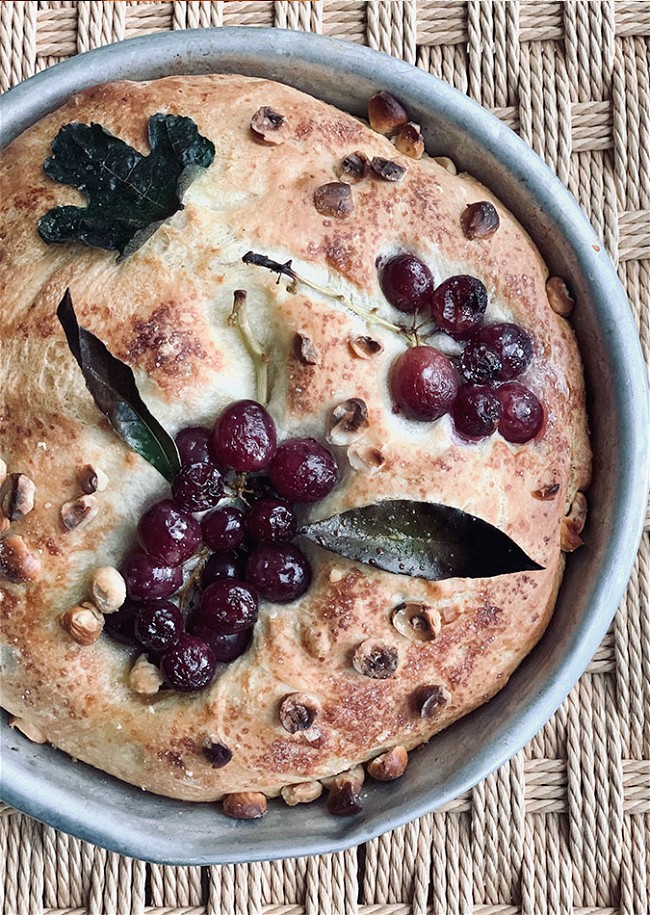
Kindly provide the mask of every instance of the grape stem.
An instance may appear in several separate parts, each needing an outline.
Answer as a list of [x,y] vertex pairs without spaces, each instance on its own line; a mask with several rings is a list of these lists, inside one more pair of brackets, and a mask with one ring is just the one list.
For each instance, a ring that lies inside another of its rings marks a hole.
[[180,610],[185,616],[185,605],[187,598],[193,587],[197,585],[206,562],[210,555],[210,551],[202,546],[195,555],[196,563],[189,574],[188,578],[179,593],[178,597]]
[[256,376],[257,401],[265,405],[268,403],[268,368],[269,356],[264,350],[252,331],[249,324],[246,309],[247,292],[243,290],[235,290],[233,308],[228,320],[229,325],[237,328],[241,336],[245,346],[254,363]]

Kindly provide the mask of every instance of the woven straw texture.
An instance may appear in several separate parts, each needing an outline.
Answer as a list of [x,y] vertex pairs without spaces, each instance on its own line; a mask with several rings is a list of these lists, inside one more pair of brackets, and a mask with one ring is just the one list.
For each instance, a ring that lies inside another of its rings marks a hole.
[[[507,765],[444,809],[356,849],[334,855],[204,869],[151,866],[85,844],[5,808],[1,817],[0,891],[6,915],[129,913],[156,915],[321,915],[471,915],[588,915],[641,915],[648,912],[650,837],[650,542],[647,526],[635,570],[614,623],[583,678],[545,729]],[[485,105],[528,142],[568,186],[592,220],[626,284],[646,356],[650,357],[650,2],[467,0],[276,2],[2,2],[0,30],[0,86],[3,90],[66,57],[122,39],[166,30],[229,25],[268,26],[312,31],[374,47],[434,73]]]

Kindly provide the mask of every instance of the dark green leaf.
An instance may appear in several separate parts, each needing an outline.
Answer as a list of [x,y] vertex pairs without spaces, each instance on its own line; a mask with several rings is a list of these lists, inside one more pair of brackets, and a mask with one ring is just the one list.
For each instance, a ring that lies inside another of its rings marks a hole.
[[91,394],[99,411],[105,416],[118,436],[133,450],[144,458],[171,482],[180,469],[180,460],[177,448],[173,439],[153,416],[141,398],[131,368],[110,353],[102,341],[78,323],[69,290],[65,294],[57,310],[57,316],[64,330],[70,350],[80,367],[87,387]]
[[172,115],[155,114],[149,119],[148,132],[151,155],[145,156],[97,124],[70,123],[62,127],[52,144],[53,155],[44,162],[45,173],[54,180],[78,188],[89,200],[88,207],[60,206],[52,209],[37,221],[39,234],[48,243],[79,242],[89,246],[118,251],[122,258],[129,256],[148,239],[162,223],[181,208],[184,193],[193,179],[213,162],[215,151],[213,142],[200,135],[193,119]]
[[300,533],[308,539],[337,554],[393,573],[433,580],[452,578],[483,578],[516,572],[538,570],[543,568],[532,560],[506,535],[490,524],[461,510],[444,505],[406,500],[391,500],[361,507],[303,527]]

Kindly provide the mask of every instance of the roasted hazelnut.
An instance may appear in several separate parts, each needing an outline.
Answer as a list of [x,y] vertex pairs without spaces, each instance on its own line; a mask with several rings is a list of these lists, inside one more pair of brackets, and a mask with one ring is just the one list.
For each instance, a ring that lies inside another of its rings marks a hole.
[[347,448],[347,454],[350,465],[354,470],[373,476],[380,471],[385,462],[385,458],[382,452],[375,447],[358,442],[354,442]]
[[367,764],[367,771],[370,776],[376,780],[383,781],[389,781],[394,780],[402,776],[406,768],[408,761],[408,754],[404,746],[399,745],[386,752],[376,757]]
[[281,788],[281,795],[286,804],[292,807],[304,803],[309,803],[317,799],[323,793],[323,785],[318,781],[311,781],[289,786],[285,786]]
[[11,521],[19,521],[34,508],[35,484],[23,473],[12,473],[7,476],[0,487],[0,507],[5,517]]
[[363,767],[358,766],[353,769],[330,778],[322,780],[324,785],[328,788],[329,792],[326,805],[329,812],[338,816],[345,816],[356,815],[362,811],[362,806],[359,801],[360,792],[363,785],[364,777]]
[[467,205],[461,216],[461,227],[466,237],[471,240],[476,239],[485,239],[493,236],[499,227],[500,223],[498,212],[491,202],[482,201]]
[[559,490],[559,483],[553,483],[533,491],[532,494],[533,498],[542,501],[552,501],[556,496]]
[[451,695],[445,687],[440,685],[428,685],[418,688],[413,695],[413,704],[420,717],[427,719],[434,718],[445,705],[449,702]]
[[373,130],[385,135],[390,135],[399,127],[408,122],[408,115],[404,107],[396,98],[386,91],[380,91],[371,97],[368,104],[368,120]]
[[4,576],[8,581],[18,584],[37,580],[41,573],[41,561],[37,553],[30,550],[21,536],[17,535],[9,535],[0,540],[0,575]]
[[408,601],[397,606],[392,612],[391,621],[399,633],[412,640],[423,641],[432,640],[441,630],[441,620],[440,613],[428,604],[422,602]]
[[90,592],[93,602],[103,614],[116,612],[124,603],[126,598],[126,586],[124,578],[115,567],[105,566],[94,569],[90,579]]
[[304,693],[295,692],[285,696],[280,703],[279,712],[280,721],[284,729],[292,734],[309,729],[320,711],[320,702],[314,697]]
[[202,751],[205,757],[214,769],[218,769],[223,767],[231,761],[233,754],[231,750],[219,741],[217,737],[211,735],[207,737],[202,746]]
[[164,682],[164,678],[156,665],[150,663],[146,655],[142,654],[136,660],[129,674],[129,683],[131,688],[137,693],[143,695],[155,695],[160,689]]
[[289,133],[289,125],[287,120],[283,115],[276,112],[268,106],[263,106],[255,113],[251,119],[250,127],[256,137],[271,145],[278,145],[282,143],[286,140]]
[[77,643],[83,646],[87,646],[97,641],[102,632],[104,625],[104,616],[91,602],[83,602],[82,604],[71,608],[61,615],[60,620],[61,625]]
[[369,336],[360,335],[350,338],[349,343],[350,348],[357,357],[363,359],[370,359],[380,354],[384,349],[383,344]]
[[401,180],[406,172],[406,165],[403,165],[394,160],[389,160],[382,157],[373,157],[371,164],[372,170],[381,178],[389,182],[397,182]]
[[451,158],[442,156],[444,157],[434,157],[434,161],[443,168],[451,174],[455,176],[458,172],[455,162]]
[[91,494],[105,490],[108,483],[108,478],[102,470],[90,464],[86,464],[79,468],[78,476],[81,489],[86,494]]
[[393,140],[395,146],[397,150],[411,158],[418,159],[422,157],[425,147],[419,126],[413,123],[407,123],[399,128]]
[[354,653],[352,662],[354,669],[363,675],[375,679],[384,679],[391,678],[397,669],[399,657],[397,648],[393,645],[384,642],[378,639],[371,638],[365,640],[359,645]]
[[335,407],[331,415],[331,428],[326,438],[329,443],[337,445],[347,445],[361,438],[369,425],[367,405],[361,398],[351,398]]
[[20,731],[23,735],[31,741],[38,744],[43,744],[48,740],[39,727],[30,721],[14,716],[9,719],[9,726]]
[[325,788],[330,789],[333,785],[349,781],[360,791],[365,781],[365,771],[362,765],[357,765],[348,770],[319,779]]
[[577,491],[568,512],[562,520],[560,535],[560,542],[561,550],[565,552],[572,552],[584,543],[580,535],[586,522],[587,510],[587,503],[586,498],[583,493]]
[[348,155],[341,161],[336,170],[337,176],[349,183],[357,183],[363,180],[368,176],[370,169],[370,163],[366,154],[360,151]]
[[340,182],[331,182],[318,187],[314,193],[314,204],[316,209],[321,215],[339,218],[347,218],[354,210],[354,204],[350,187],[348,184]]
[[7,465],[4,459],[0,458],[0,487],[4,482],[7,476]]
[[317,365],[321,362],[318,352],[311,339],[307,336],[297,332],[294,337],[294,353],[296,357],[302,364],[309,365]]
[[547,278],[546,285],[546,292],[549,303],[553,311],[560,316],[567,317],[571,314],[575,305],[575,301],[570,294],[567,286],[565,282],[562,278],[555,276]]
[[260,792],[240,792],[226,795],[223,800],[223,810],[224,814],[232,818],[247,819],[261,818],[267,813],[267,799],[265,795]]
[[67,530],[72,530],[84,527],[92,521],[96,516],[99,510],[99,504],[94,495],[88,494],[63,504],[60,514],[62,522]]

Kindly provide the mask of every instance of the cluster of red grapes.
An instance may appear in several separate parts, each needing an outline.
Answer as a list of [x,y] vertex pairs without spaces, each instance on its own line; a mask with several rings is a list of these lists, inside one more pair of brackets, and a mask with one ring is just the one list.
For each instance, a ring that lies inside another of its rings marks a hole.
[[[117,640],[142,646],[159,666],[168,686],[186,692],[201,689],[211,682],[218,662],[229,662],[240,656],[249,646],[261,599],[281,603],[291,602],[304,594],[311,582],[311,567],[301,550],[291,542],[297,531],[296,503],[316,502],[325,497],[337,482],[338,468],[331,451],[312,438],[296,438],[278,444],[274,422],[262,405],[250,400],[241,400],[224,409],[212,430],[192,427],[181,430],[176,439],[182,467],[172,484],[172,498],[155,503],[141,517],[138,526],[139,546],[126,557],[122,569],[128,591],[125,606],[107,618],[106,629]],[[178,604],[169,600],[184,585],[183,565],[198,556],[202,566],[197,589],[186,617]]]
[[452,276],[436,287],[431,273],[425,264],[413,255],[400,253],[383,266],[380,277],[381,288],[389,302],[400,311],[411,314],[429,315],[439,330],[466,344],[457,364],[437,349],[424,345],[411,348],[398,358],[393,368],[390,383],[394,401],[402,413],[412,419],[432,421],[450,412],[456,431],[466,440],[477,441],[499,431],[508,442],[523,443],[535,437],[543,426],[544,410],[536,395],[522,384],[514,380],[526,370],[532,359],[533,343],[529,335],[515,323],[483,323],[488,301],[487,290],[478,278],[467,275]]

